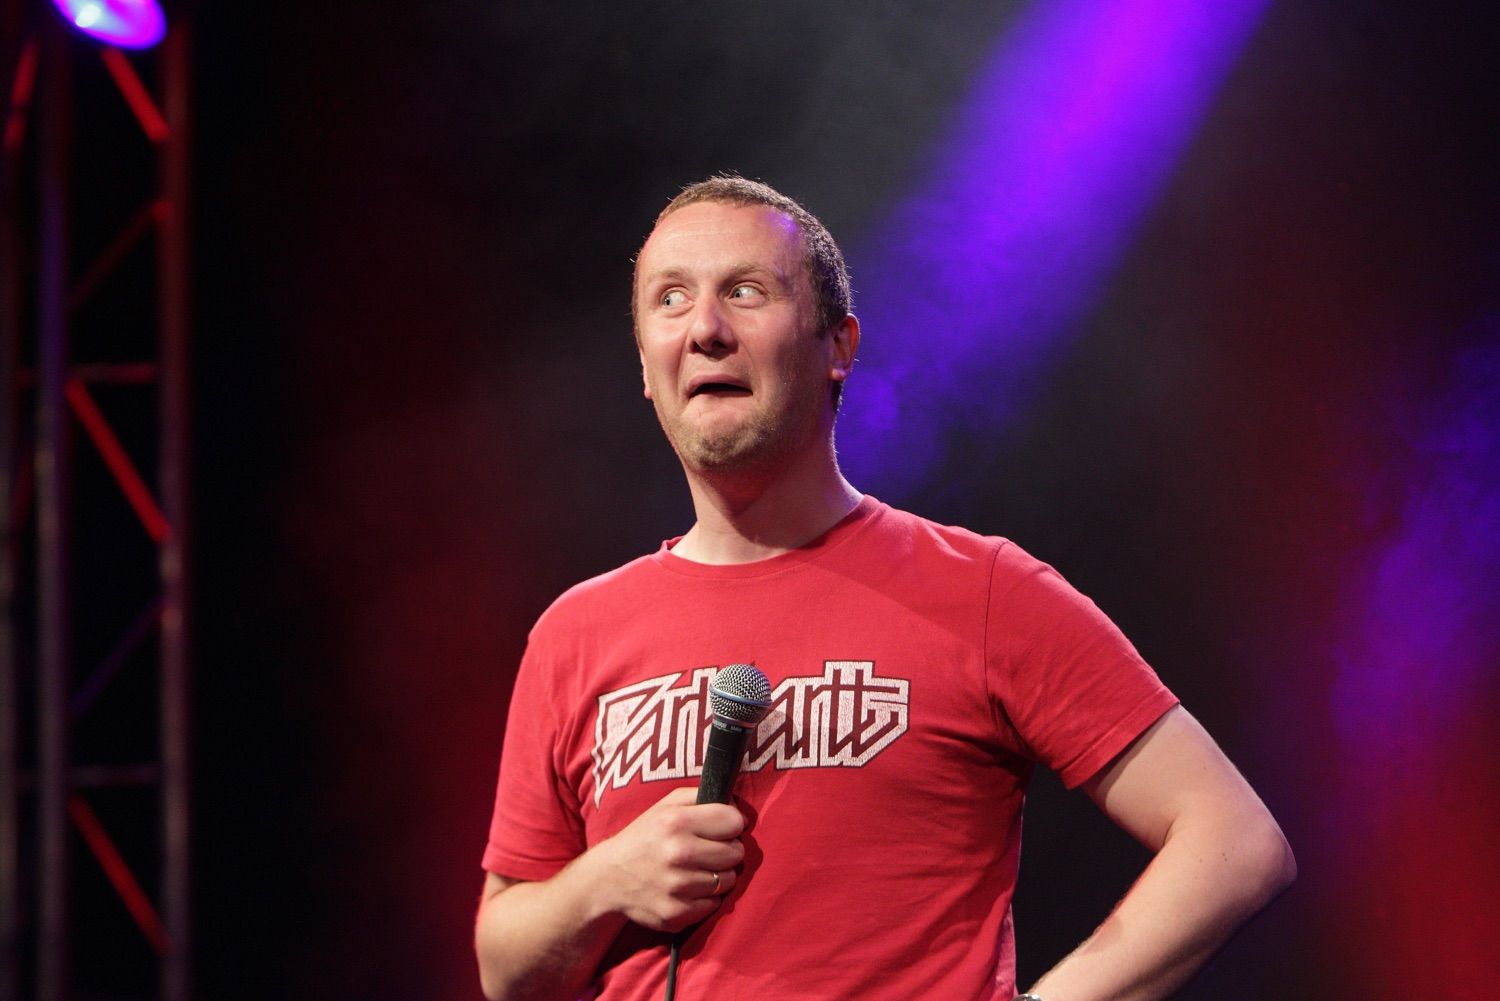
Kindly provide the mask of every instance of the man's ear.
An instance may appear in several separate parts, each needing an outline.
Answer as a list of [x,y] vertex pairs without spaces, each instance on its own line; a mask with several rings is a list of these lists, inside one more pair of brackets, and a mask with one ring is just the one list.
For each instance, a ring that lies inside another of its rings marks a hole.
[[855,361],[860,338],[860,325],[856,316],[850,312],[829,329],[828,335],[831,347],[830,370],[830,379],[840,382],[846,380]]
[[646,375],[644,353],[638,348],[638,355],[640,359],[643,388],[643,396],[650,401],[653,397]]

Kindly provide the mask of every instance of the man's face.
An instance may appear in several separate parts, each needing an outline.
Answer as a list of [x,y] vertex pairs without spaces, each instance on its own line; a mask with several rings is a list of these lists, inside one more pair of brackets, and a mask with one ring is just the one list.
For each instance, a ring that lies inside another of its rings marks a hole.
[[800,233],[792,219],[768,207],[699,202],[680,208],[661,221],[641,250],[637,271],[638,338],[646,394],[675,450],[690,469],[723,472],[762,468],[773,471],[832,430],[829,378],[842,378],[854,356],[850,338],[814,331],[815,306]]

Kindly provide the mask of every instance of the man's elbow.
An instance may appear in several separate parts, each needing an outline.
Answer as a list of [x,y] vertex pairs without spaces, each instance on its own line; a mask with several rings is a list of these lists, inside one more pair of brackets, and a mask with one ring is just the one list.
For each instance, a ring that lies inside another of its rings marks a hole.
[[481,992],[488,1001],[534,1001],[539,998],[554,998],[560,996],[550,985],[550,981],[538,979],[536,970],[522,965],[512,942],[506,940],[515,937],[497,922],[487,925],[483,906],[480,919],[476,927],[475,948]]
[[476,924],[474,942],[481,990],[487,1001],[505,1001],[512,997],[512,986],[503,975],[504,959],[495,941],[499,931],[486,925],[486,908],[494,902],[492,897],[481,902]]
[[478,952],[479,964],[479,977],[482,994],[489,1001],[518,1001],[522,998],[535,996],[532,992],[527,991],[511,977],[506,976],[500,958],[493,956],[487,957],[482,949]]
[[1247,829],[1248,844],[1243,846],[1246,873],[1253,887],[1256,909],[1269,903],[1287,889],[1297,878],[1297,864],[1290,845],[1274,819],[1267,813]]
[[1280,845],[1280,860],[1277,872],[1278,883],[1275,889],[1275,894],[1279,894],[1289,888],[1296,879],[1298,874],[1297,862],[1289,844],[1278,828],[1276,832]]
[[504,987],[492,971],[492,962],[488,960],[482,934],[476,934],[475,941],[475,951],[482,994],[489,1001],[502,1001],[505,995]]

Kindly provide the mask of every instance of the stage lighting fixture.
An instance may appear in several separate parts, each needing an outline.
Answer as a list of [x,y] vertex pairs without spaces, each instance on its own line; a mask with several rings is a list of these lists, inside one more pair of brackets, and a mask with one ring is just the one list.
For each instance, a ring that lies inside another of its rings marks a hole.
[[81,31],[110,45],[135,49],[144,49],[157,44],[165,34],[166,22],[162,9],[156,0],[52,0],[55,5],[73,25]]

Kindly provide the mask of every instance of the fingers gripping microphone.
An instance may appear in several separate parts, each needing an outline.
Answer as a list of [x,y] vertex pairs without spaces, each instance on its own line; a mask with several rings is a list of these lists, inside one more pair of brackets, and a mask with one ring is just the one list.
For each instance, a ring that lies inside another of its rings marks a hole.
[[[713,716],[706,748],[696,803],[728,803],[732,786],[738,772],[747,733],[758,725],[769,709],[771,700],[770,682],[759,669],[747,664],[731,664],[721,669],[710,682],[710,706]],[[670,944],[665,993],[665,1001],[675,1001],[677,972],[682,941],[691,933],[692,928],[686,928],[674,935]]]
[[767,677],[758,669],[748,664],[731,664],[721,669],[710,683],[710,704],[713,714],[696,803],[728,803],[733,783],[738,772],[747,733],[756,727],[770,708],[771,690]]

